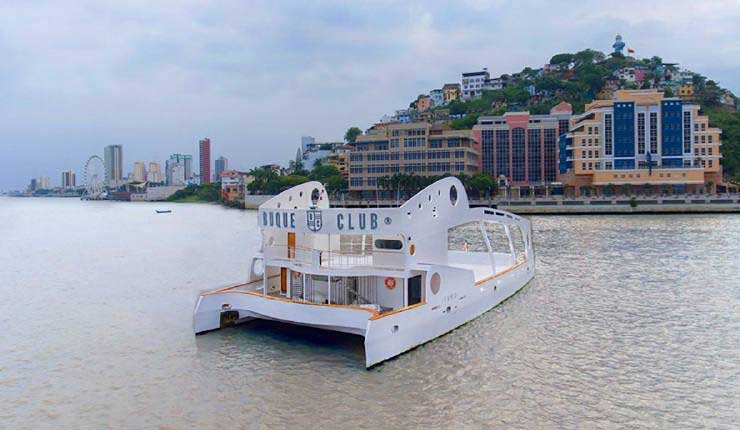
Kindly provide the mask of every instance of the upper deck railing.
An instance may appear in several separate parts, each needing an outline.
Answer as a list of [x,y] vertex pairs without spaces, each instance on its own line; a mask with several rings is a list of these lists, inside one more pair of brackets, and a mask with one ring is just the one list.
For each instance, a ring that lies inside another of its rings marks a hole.
[[397,252],[391,252],[368,249],[344,250],[340,251],[334,250],[323,250],[296,246],[280,245],[265,245],[264,250],[264,255],[268,262],[273,261],[283,262],[316,269],[346,269],[360,267],[369,267],[399,270],[404,268],[404,254]]

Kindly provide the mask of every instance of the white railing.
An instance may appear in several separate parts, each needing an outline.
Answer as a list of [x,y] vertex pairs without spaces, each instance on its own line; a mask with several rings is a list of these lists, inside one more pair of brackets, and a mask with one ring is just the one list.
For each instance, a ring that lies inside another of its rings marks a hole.
[[[322,268],[348,268],[364,266],[370,266],[397,269],[402,269],[404,266],[403,254],[395,252],[393,253],[369,249],[363,250],[337,251],[331,251],[300,247],[290,247],[286,245],[269,245],[264,247],[264,254],[268,261],[282,261],[300,265],[309,265],[315,269]],[[374,256],[380,256],[386,254],[392,254],[396,257],[391,264],[385,258],[381,265]]]

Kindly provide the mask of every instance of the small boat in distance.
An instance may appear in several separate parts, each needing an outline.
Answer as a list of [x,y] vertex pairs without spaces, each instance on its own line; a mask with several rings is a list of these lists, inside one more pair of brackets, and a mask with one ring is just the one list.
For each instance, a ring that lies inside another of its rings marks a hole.
[[194,310],[194,330],[197,334],[256,319],[271,320],[364,336],[366,368],[382,362],[442,335],[488,311],[517,292],[534,277],[535,261],[530,221],[513,214],[490,208],[470,208],[463,185],[457,178],[449,177],[436,181],[398,208],[331,209],[326,191],[320,182],[308,182],[285,191],[259,206],[258,221],[261,232],[261,245],[249,268],[248,277],[243,283],[201,293]]
[[173,211],[171,210],[154,210],[159,214],[170,213]]

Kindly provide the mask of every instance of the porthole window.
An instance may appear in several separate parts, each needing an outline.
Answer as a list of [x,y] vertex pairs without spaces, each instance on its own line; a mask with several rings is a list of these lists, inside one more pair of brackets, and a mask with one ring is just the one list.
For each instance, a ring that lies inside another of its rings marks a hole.
[[409,253],[412,257],[415,253],[415,245],[413,244],[411,244],[409,248]]
[[278,201],[277,206],[278,209],[281,208],[281,203],[279,202]]
[[311,200],[314,205],[319,201],[320,197],[320,193],[318,189],[314,189],[311,193]]
[[407,215],[410,220],[412,217],[412,215],[410,211],[406,213],[408,214]]
[[456,188],[453,184],[450,189],[449,194],[451,204],[454,206],[457,204],[458,198],[458,193]]
[[418,209],[422,210],[420,209],[422,209],[422,205],[420,202],[418,205]]
[[434,273],[431,278],[430,281],[430,288],[432,292],[432,293],[436,295],[440,290],[441,286],[441,277],[438,273]]
[[380,249],[395,250],[399,250],[403,248],[403,244],[401,240],[385,239],[376,239],[374,243],[375,243],[375,248]]

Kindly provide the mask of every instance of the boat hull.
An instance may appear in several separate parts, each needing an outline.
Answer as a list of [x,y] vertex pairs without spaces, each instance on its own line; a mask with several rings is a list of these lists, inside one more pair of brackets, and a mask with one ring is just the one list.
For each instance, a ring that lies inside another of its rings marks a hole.
[[[394,312],[379,315],[367,309],[296,302],[284,299],[268,297],[254,292],[230,291],[207,293],[199,297],[194,314],[194,329],[197,334],[221,328],[224,324],[222,314],[226,312],[239,312],[230,323],[240,323],[256,318],[312,327],[364,336],[365,363],[368,368],[432,340],[476,318],[509,298],[522,288],[534,277],[534,262],[525,262],[502,275],[483,282],[470,282],[446,299],[433,303],[422,303]],[[468,293],[460,294],[467,287]]]

